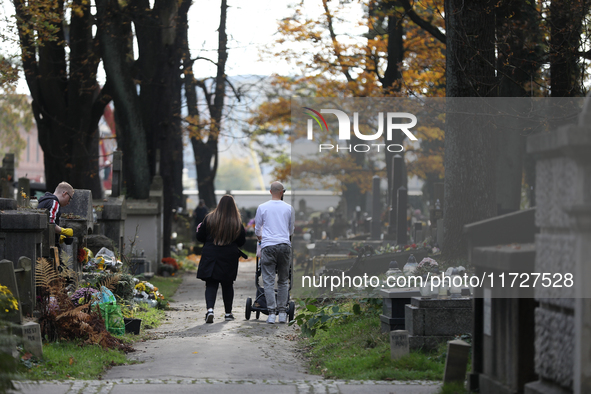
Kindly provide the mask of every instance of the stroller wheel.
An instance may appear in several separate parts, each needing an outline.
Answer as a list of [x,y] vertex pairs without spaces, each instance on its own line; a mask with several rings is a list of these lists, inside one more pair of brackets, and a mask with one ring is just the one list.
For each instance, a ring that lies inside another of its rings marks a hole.
[[289,321],[292,321],[294,318],[295,309],[295,305],[294,301],[290,301],[289,304],[288,313],[288,317]]
[[252,308],[251,310],[252,302],[251,298],[247,298],[246,303],[245,316],[246,320],[248,320],[250,319]]
[[260,315],[260,311],[256,311],[256,319],[259,319]]

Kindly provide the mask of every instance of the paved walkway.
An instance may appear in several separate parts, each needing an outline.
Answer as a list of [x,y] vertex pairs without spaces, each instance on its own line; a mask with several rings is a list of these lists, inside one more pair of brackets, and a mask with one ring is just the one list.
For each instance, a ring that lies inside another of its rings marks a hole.
[[307,374],[304,360],[296,345],[297,330],[284,324],[271,325],[265,324],[265,314],[258,320],[252,315],[251,320],[245,320],[244,313],[246,297],[254,297],[255,289],[254,281],[255,263],[251,261],[240,263],[239,275],[235,285],[235,301],[233,309],[236,320],[228,323],[223,320],[223,304],[219,290],[214,324],[205,324],[204,282],[196,279],[194,273],[185,275],[171,305],[175,310],[167,312],[167,321],[154,331],[158,339],[135,343],[136,352],[128,356],[143,363],[114,367],[103,375],[102,380],[94,381],[75,380],[63,382],[18,383],[24,394],[37,393],[40,389],[45,394],[117,394],[122,393],[161,394],[171,390],[175,393],[214,392],[220,394],[239,392],[247,394],[286,393],[325,393],[344,394],[366,392],[378,394],[436,394],[440,385],[435,382],[357,381],[326,380],[320,376]]

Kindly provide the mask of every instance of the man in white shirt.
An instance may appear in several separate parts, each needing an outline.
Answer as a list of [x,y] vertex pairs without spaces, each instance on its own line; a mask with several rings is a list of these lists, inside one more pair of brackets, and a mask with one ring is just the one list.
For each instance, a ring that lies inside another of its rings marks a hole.
[[[290,240],[294,230],[295,214],[293,208],[282,200],[285,192],[284,186],[280,182],[276,181],[271,184],[270,192],[272,199],[258,207],[255,219],[255,233],[261,244],[261,252],[260,261],[266,301],[269,314],[267,323],[274,324],[278,312],[278,323],[286,323],[287,319],[286,307],[288,302],[290,262],[291,258],[291,244]],[[275,278],[276,272],[278,285],[276,301],[275,297]]]

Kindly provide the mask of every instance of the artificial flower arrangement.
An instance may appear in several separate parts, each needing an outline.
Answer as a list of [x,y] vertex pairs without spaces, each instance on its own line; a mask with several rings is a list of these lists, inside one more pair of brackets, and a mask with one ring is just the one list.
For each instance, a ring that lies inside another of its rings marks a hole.
[[431,258],[427,257],[421,260],[417,266],[413,274],[417,276],[421,276],[429,274],[431,275],[439,273],[439,265],[436,260]]
[[[88,272],[108,270],[112,272],[118,272],[122,266],[122,262],[116,258],[115,254],[107,248],[103,247],[99,251],[93,258],[92,252],[86,248],[82,248],[86,250],[87,254],[85,258],[86,262],[82,269],[84,272]],[[79,250],[78,255],[78,260],[82,256],[81,252]]]
[[164,300],[164,296],[158,291],[158,288],[153,285],[149,282],[145,281],[141,281],[135,277],[134,280],[136,282],[133,293],[135,298],[143,299],[148,300],[148,299],[155,300]]

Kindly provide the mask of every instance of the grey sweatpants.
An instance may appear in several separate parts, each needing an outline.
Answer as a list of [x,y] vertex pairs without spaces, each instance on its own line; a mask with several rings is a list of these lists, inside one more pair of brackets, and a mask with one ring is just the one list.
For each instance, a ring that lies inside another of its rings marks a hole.
[[[261,251],[261,272],[264,286],[265,296],[267,303],[267,308],[270,314],[274,314],[277,312],[285,312],[288,300],[289,284],[289,274],[291,251],[291,246],[287,244],[265,246]],[[275,277],[277,273],[277,301],[275,298]]]

